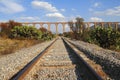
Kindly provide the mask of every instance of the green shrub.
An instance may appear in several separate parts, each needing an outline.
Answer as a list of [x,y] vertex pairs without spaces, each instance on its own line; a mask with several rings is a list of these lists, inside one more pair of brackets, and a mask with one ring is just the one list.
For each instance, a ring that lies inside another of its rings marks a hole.
[[55,37],[53,36],[55,35],[51,34],[51,32],[47,31],[49,32],[43,32],[42,35],[42,39],[45,40],[51,40],[51,39]]
[[16,26],[11,30],[11,34],[10,37],[13,38],[20,38],[33,39],[41,39],[42,35],[42,32],[34,27],[30,26],[32,27],[28,26]]
[[64,32],[63,35],[64,33],[64,37],[68,37],[69,39],[70,35],[70,32]]
[[55,37],[52,33],[53,32],[48,31],[47,29],[42,27],[43,28],[38,29],[42,32],[42,40],[50,40]]
[[120,32],[117,34],[119,35],[117,40],[116,41],[116,49],[118,49],[119,51],[120,47]]
[[120,45],[120,32],[116,31],[109,27],[110,28],[104,28],[98,27],[94,29],[90,32],[92,33],[90,35],[92,42],[93,40],[96,44],[97,43],[102,47],[106,48],[110,48],[110,46],[117,46],[119,49]]

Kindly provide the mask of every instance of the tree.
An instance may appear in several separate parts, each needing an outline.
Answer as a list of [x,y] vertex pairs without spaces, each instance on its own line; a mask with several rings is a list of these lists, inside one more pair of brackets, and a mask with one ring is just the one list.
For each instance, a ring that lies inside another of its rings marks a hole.
[[79,17],[77,17],[75,22],[71,21],[68,22],[69,25],[74,34],[75,38],[75,39],[79,39],[83,34],[85,28],[84,25],[85,27],[84,23],[84,19]]
[[84,19],[82,18],[77,17],[76,19],[76,23],[77,31],[80,35],[80,37],[83,33],[84,27]]

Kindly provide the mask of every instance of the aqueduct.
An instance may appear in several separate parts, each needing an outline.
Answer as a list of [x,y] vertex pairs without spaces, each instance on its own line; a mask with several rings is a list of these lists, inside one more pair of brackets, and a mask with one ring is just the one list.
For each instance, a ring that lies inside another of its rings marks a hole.
[[44,23],[45,24],[48,26],[47,29],[49,31],[51,31],[51,25],[54,24],[55,26],[56,34],[58,34],[58,25],[61,24],[62,26],[62,32],[65,32],[65,27],[67,23],[68,25],[68,22],[24,22],[21,24],[26,25],[32,24],[32,26],[36,26],[34,25],[39,24],[41,28],[42,26],[43,28]]
[[[57,25],[61,24],[62,26],[62,32],[66,32],[66,28],[65,28],[67,24],[68,26],[68,22],[19,22],[23,25],[29,25],[36,26],[37,23],[38,25],[39,23],[40,27],[44,27],[43,26],[45,23],[48,27],[47,28],[50,32],[51,30],[51,24],[54,24],[55,26],[56,34],[58,34],[58,28],[59,26]],[[94,26],[94,28],[97,27],[98,23],[101,27],[104,27],[104,25],[110,26],[114,26],[117,31],[118,27],[119,25],[120,27],[120,22],[84,22],[84,23],[87,29],[88,27],[88,29],[92,26]],[[0,24],[3,23],[1,22],[0,22]],[[72,31],[71,28],[70,31]],[[69,28],[70,28],[70,27],[69,26]],[[0,25],[0,26],[1,26],[1,25]]]

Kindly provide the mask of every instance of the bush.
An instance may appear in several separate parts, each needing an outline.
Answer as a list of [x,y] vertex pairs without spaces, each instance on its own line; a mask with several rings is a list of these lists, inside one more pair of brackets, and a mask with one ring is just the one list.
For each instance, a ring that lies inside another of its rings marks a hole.
[[22,38],[25,39],[23,38],[30,39],[41,39],[42,35],[42,32],[34,27],[30,26],[32,27],[26,26],[16,26],[11,30],[11,34],[10,37],[13,38],[20,38],[18,39]]
[[22,26],[22,24],[14,21],[13,20],[9,20],[9,22],[5,23],[1,23],[1,31],[0,35],[3,37],[7,36],[8,37],[11,31],[11,29],[12,29],[16,26]]
[[69,38],[70,37],[70,33],[68,32],[64,32],[63,35],[64,33],[64,37],[68,37]]
[[116,31],[109,27],[110,28],[104,28],[98,27],[94,29],[91,31],[91,32],[90,36],[92,41],[94,41],[94,42],[99,44],[101,47],[106,48],[110,48],[111,46],[115,46],[120,47],[120,32]]
[[48,31],[47,29],[42,27],[43,28],[38,29],[42,32],[42,38],[41,36],[42,40],[50,40],[55,37],[52,33],[53,32]]

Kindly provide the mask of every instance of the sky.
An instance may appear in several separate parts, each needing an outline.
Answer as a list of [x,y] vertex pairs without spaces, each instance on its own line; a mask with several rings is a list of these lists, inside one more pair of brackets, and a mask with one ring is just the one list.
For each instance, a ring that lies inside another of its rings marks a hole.
[[110,21],[119,22],[120,20],[120,0],[0,0],[0,21],[4,21],[13,20],[23,22],[38,22],[47,21],[52,22],[61,21],[69,21],[75,19],[77,17],[83,17],[85,22],[90,21],[103,21],[105,22]]
[[102,22],[100,21],[107,22],[119,22],[120,20],[120,0],[0,0],[0,22],[5,22],[9,20],[14,20],[20,22],[54,22],[60,21],[61,22],[73,20],[77,17],[81,17],[83,18],[85,22]]

